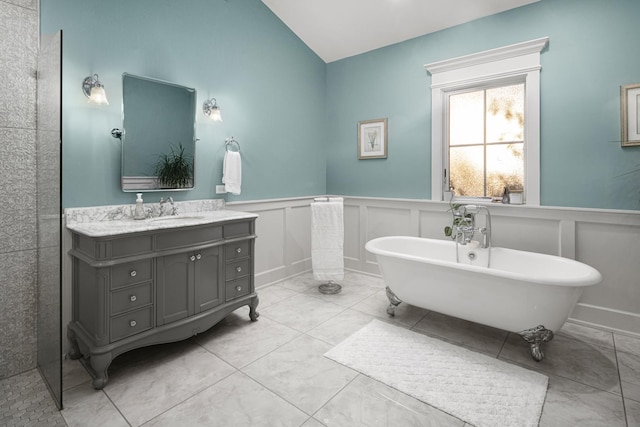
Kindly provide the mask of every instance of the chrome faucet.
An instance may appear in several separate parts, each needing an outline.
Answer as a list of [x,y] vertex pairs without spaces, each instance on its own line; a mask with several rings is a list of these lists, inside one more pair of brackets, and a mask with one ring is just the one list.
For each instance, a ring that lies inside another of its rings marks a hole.
[[[481,248],[491,248],[492,244],[491,239],[491,218],[489,210],[485,206],[477,205],[462,205],[454,215],[456,226],[456,241],[458,244],[465,245],[473,240],[476,233],[480,233],[482,237]],[[476,227],[476,216],[480,210],[484,210],[486,214],[485,227]]]
[[170,203],[171,207],[171,212],[167,215],[177,215],[177,209],[174,204],[173,197],[168,197],[165,201],[162,196],[159,201],[160,207],[160,212],[159,216],[164,216],[164,206],[167,202]]
[[464,213],[459,209],[454,215],[456,226],[456,241],[460,244],[465,245],[473,240],[474,235],[476,230],[475,227],[475,216]]

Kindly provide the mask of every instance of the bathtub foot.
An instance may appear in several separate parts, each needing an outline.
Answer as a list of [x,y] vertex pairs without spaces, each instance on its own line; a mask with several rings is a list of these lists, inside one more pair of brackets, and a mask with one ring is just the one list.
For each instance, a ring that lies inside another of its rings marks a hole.
[[537,326],[537,327],[523,331],[518,333],[530,346],[530,351],[531,355],[535,361],[539,362],[543,360],[544,354],[541,348],[541,343],[548,342],[553,339],[554,335],[552,331],[547,329],[542,325]]
[[389,287],[386,287],[386,291],[387,299],[388,297],[390,303],[386,310],[387,314],[390,316],[395,316],[395,310],[398,305],[402,302],[393,292]]

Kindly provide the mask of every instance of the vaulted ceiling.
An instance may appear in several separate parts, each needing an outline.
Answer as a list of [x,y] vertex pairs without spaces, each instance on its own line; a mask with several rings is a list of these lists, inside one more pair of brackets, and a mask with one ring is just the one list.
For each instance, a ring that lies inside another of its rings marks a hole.
[[403,41],[487,16],[532,3],[540,0],[262,0],[296,35],[327,63]]

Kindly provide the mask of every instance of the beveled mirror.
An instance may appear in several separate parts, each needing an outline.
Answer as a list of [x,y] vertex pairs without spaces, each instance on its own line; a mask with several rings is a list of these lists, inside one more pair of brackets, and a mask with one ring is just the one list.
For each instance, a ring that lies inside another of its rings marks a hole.
[[121,178],[122,190],[126,192],[143,191],[169,191],[186,190],[194,188],[195,164],[195,129],[196,89],[152,78],[123,73],[123,130],[113,129],[112,134],[122,140],[122,169]]

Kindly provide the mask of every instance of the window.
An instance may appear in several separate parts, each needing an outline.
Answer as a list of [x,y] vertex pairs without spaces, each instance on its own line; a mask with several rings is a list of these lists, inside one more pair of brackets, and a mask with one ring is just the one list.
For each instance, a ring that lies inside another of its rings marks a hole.
[[505,185],[515,190],[521,186],[525,203],[532,205],[540,205],[540,53],[549,41],[547,37],[466,56],[425,65],[432,78],[432,178],[431,191],[433,200],[443,200],[443,192],[454,186],[457,194],[472,197],[489,197],[502,194]]
[[445,160],[444,189],[453,188],[458,196],[483,197],[500,197],[506,189],[520,191],[524,191],[524,126],[525,122],[524,103],[524,83],[519,83],[447,93],[448,110],[447,145]]

